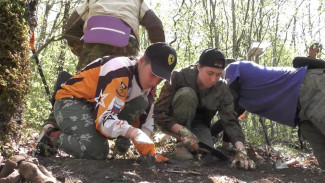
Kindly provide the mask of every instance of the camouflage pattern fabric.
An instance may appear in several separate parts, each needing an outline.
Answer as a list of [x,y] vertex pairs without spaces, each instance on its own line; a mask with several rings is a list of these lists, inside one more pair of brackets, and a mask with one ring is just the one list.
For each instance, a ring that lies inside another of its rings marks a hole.
[[192,129],[192,122],[195,116],[197,105],[198,107],[198,99],[195,91],[189,87],[183,87],[176,92],[173,98],[172,103],[173,112],[173,116],[178,122],[180,124],[184,126],[188,129]]
[[[149,104],[147,96],[143,95],[142,97],[138,97],[129,102],[125,104],[125,108],[118,114],[119,119],[122,119],[128,121],[128,123],[132,125],[131,123],[137,119],[139,119],[141,115],[145,113],[145,109],[147,108]],[[124,155],[128,150],[131,145],[131,141],[127,138],[122,136],[120,136],[116,139],[115,144],[115,146],[113,150],[113,155],[119,154],[120,155]]]
[[325,135],[323,135],[319,129],[310,121],[305,121],[301,123],[300,128],[302,134],[305,139],[309,142],[312,147],[313,152],[322,170],[325,170],[325,152]]
[[115,141],[115,145],[113,151],[113,156],[115,157],[117,155],[125,155],[129,148],[130,148],[131,144],[130,138],[129,140],[128,138],[121,136],[119,136]]
[[194,120],[195,115],[196,113],[196,109],[198,105],[198,99],[197,95],[195,91],[189,87],[183,87],[176,92],[172,102],[173,113],[173,117],[178,121],[178,123],[184,126],[196,135],[196,136],[200,142],[203,142],[210,146],[213,146],[212,136],[211,135],[209,127],[202,121],[198,120]]
[[132,36],[130,36],[129,42],[127,46],[125,47],[118,47],[110,45],[101,44],[93,43],[83,43],[83,45],[79,59],[79,61],[77,67],[77,71],[81,70],[83,68],[89,64],[91,62],[98,58],[101,58],[105,56],[137,56],[139,51],[139,44],[136,38]]
[[302,122],[307,120],[312,121],[313,124],[321,131],[324,136],[325,134],[325,113],[320,111],[325,111],[325,76],[324,69],[310,69],[312,70],[308,70],[306,74],[305,79],[302,84],[299,93],[299,101],[300,107],[299,118]]
[[[60,149],[76,158],[87,159],[105,159],[109,151],[109,146],[107,138],[100,134],[96,129],[94,121],[93,112],[94,108],[93,104],[84,102],[74,99],[67,98],[63,98],[55,102],[54,109],[54,114],[57,125],[62,132],[63,132],[60,136],[56,141],[56,146]],[[128,102],[127,104],[121,112],[123,111],[122,115],[118,114],[120,119],[128,119],[129,124],[130,123],[139,118],[142,112],[147,108],[148,104],[147,97],[140,96]]]
[[54,115],[59,129],[63,132],[60,136],[56,142],[56,146],[60,149],[76,158],[85,159],[103,159],[107,156],[109,149],[109,145],[107,139],[99,133],[96,129],[94,124],[93,109],[94,109],[92,104],[83,102],[73,99],[62,99],[55,102],[54,109]]
[[[221,80],[212,87],[206,90],[200,91],[197,87],[197,82],[198,72],[195,65],[186,67],[173,72],[171,78],[171,84],[166,81],[162,88],[158,99],[155,104],[154,113],[155,124],[165,133],[171,133],[170,130],[173,125],[177,123],[186,123],[186,126],[191,128],[193,133],[195,128],[201,129],[209,128],[212,119],[218,110],[218,114],[222,120],[223,125],[226,132],[229,136],[232,143],[239,141],[244,142],[244,135],[236,117],[236,113],[234,110],[234,104],[231,92],[224,80]],[[184,87],[192,89],[195,92],[196,100],[194,96],[182,99],[182,101],[178,102],[179,98],[177,96],[181,94]],[[210,136],[210,131],[208,132],[204,132]],[[178,115],[174,114],[179,112],[177,111],[180,110]],[[184,108],[184,114],[181,113]],[[199,136],[199,132],[195,134]],[[190,124],[191,118],[193,120]],[[172,105],[176,105],[173,108]]]
[[301,86],[299,94],[299,102],[300,108],[299,117],[300,121],[303,121],[300,127],[302,134],[311,145],[315,156],[317,159],[322,169],[325,170],[325,123],[325,76],[324,69],[312,69],[307,71],[305,78]]

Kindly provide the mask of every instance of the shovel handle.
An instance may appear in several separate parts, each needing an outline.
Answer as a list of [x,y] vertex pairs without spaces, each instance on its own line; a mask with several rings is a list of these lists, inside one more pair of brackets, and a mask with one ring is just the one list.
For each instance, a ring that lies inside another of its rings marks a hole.
[[150,169],[154,169],[155,167],[155,165],[156,161],[154,156],[151,156],[150,151],[146,156],[148,164]]

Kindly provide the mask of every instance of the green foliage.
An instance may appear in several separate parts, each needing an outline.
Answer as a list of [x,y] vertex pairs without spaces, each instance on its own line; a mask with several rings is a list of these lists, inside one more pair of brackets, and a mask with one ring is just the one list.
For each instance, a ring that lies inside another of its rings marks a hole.
[[267,49],[266,51],[261,57],[259,64],[267,66],[276,67],[284,67],[288,66],[290,67],[292,66],[292,62],[295,56],[295,50],[293,50],[288,46],[282,43],[281,40],[279,40],[275,43],[277,48],[279,48],[279,51],[276,53],[276,57],[274,57],[274,54],[272,49]]
[[[181,1],[177,0],[163,1],[147,0],[154,11],[162,21],[165,30],[166,42],[171,44],[177,51],[178,59],[177,69],[188,65],[198,60],[199,56],[204,49],[210,47],[216,47],[225,52],[226,56],[240,60],[245,58],[253,42],[267,42],[271,43],[267,50],[259,59],[260,64],[268,66],[291,66],[293,57],[300,55],[306,55],[306,46],[314,39],[319,39],[325,35],[322,27],[324,23],[324,8],[322,4],[318,4],[318,11],[307,12],[305,7],[317,1],[303,1],[299,6],[293,1],[272,1],[268,0],[260,1],[237,1],[233,1],[201,0]],[[78,58],[73,56],[64,41],[57,41],[52,43],[41,52],[39,56],[45,76],[51,90],[55,82],[59,66],[71,73],[75,72],[74,68]],[[39,7],[39,24],[36,30],[36,37],[38,48],[53,36],[60,36],[62,25],[65,21],[61,15],[65,5],[62,1],[55,3],[51,1],[41,1]],[[45,92],[34,61],[31,64],[32,76],[26,114],[30,127],[40,126],[49,114],[51,107]],[[244,132],[248,141],[258,144],[265,144],[264,134],[257,118],[248,116],[243,123]],[[285,139],[294,139],[296,131],[288,127],[266,120],[267,132],[271,140],[278,141]],[[150,44],[145,29],[140,30],[140,47],[142,52]],[[80,2],[72,1],[70,14]],[[50,15],[46,15],[45,8],[51,8],[53,4],[53,9],[49,9]],[[157,96],[159,94],[162,83],[157,88]],[[55,16],[57,20],[53,20]]]
[[[62,32],[62,23],[64,22],[63,18],[65,6],[70,7],[68,2],[66,5],[64,2],[56,3],[49,1],[45,2],[39,0],[38,11],[37,13],[39,22],[35,30],[35,38],[36,52],[45,44],[48,44],[38,55],[41,67],[45,76],[45,79],[49,87],[51,94],[52,95],[53,90],[58,74],[61,70],[67,71],[72,74],[74,74],[77,61],[77,57],[72,54],[65,40],[54,40],[61,36]],[[49,100],[52,96],[47,96],[44,85],[41,78],[35,61],[33,59],[30,64],[32,73],[30,89],[30,93],[28,95],[27,109],[25,113],[25,117],[27,119],[27,126],[31,128],[40,127],[48,118],[52,107]],[[74,10],[75,6],[71,6],[71,12]]]
[[[31,69],[33,74],[31,78],[32,82],[30,86],[30,92],[28,95],[27,109],[25,113],[25,118],[29,120],[27,122],[29,127],[33,128],[42,126],[48,118],[52,108],[51,104],[49,100],[52,96],[47,96],[45,91],[44,84],[43,84],[37,68],[37,65],[33,59],[31,65]],[[57,41],[52,43],[44,50],[44,54],[40,55],[39,58],[41,65],[43,71],[48,85],[52,94],[57,77],[58,74],[59,60],[60,55],[63,51],[65,54],[65,59],[63,63],[63,70],[67,71],[72,74],[76,73],[75,72],[75,68],[77,61],[77,57],[72,54],[62,43]]]
[[[297,130],[287,126],[265,119],[266,132],[271,144],[286,141],[293,144],[297,142],[298,141]],[[241,121],[241,124],[244,131],[244,134],[247,140],[248,141],[253,144],[258,145],[266,144],[265,134],[262,127],[261,123],[259,120],[259,116],[246,112],[245,118]]]
[[28,52],[29,48],[28,41],[28,29],[24,18],[25,14],[25,0],[19,0],[15,1],[7,0],[2,0],[0,3],[0,48],[1,52],[0,57],[0,135],[0,141],[4,141],[13,136],[17,135],[17,125],[21,124],[23,119],[21,117],[25,104],[25,99],[28,91],[29,77],[30,74]]

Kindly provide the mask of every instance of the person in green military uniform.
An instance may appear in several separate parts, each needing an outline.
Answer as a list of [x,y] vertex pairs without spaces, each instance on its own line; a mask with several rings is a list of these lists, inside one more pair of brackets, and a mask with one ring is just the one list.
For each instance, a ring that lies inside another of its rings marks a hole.
[[155,104],[154,113],[155,124],[165,133],[172,135],[180,141],[189,151],[194,152],[198,150],[198,142],[202,142],[213,147],[213,143],[210,128],[210,124],[217,111],[222,121],[225,130],[229,136],[231,141],[236,149],[236,154],[232,163],[233,167],[238,161],[241,167],[247,169],[254,169],[255,165],[253,161],[248,158],[247,153],[243,144],[244,140],[244,136],[241,127],[238,122],[234,108],[233,97],[226,83],[221,77],[223,71],[225,66],[225,57],[223,53],[217,49],[210,48],[203,51],[197,63],[173,72],[170,83],[165,82],[158,99]]
[[137,56],[139,51],[139,29],[140,25],[144,27],[148,34],[148,38],[151,43],[165,42],[165,36],[162,22],[150,7],[142,0],[89,0],[84,0],[82,4],[76,8],[76,9],[69,18],[65,27],[64,37],[67,41],[72,51],[79,59],[77,67],[77,71],[79,71],[91,62],[98,58],[105,56]]

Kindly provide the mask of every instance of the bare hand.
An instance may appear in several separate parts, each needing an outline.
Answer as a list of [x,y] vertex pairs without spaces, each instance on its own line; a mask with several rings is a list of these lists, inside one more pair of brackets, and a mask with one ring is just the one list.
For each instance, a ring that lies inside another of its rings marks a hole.
[[198,142],[197,138],[192,132],[187,129],[187,128],[184,127],[179,130],[179,134],[181,138],[181,140],[185,147],[189,149],[189,150],[193,152],[193,151],[197,151],[198,149]]
[[249,158],[245,149],[238,148],[234,160],[232,162],[231,167],[235,167],[237,163],[238,162],[239,162],[240,168],[245,168],[246,170],[250,169],[254,169],[256,168],[255,165],[254,161],[249,159]]

